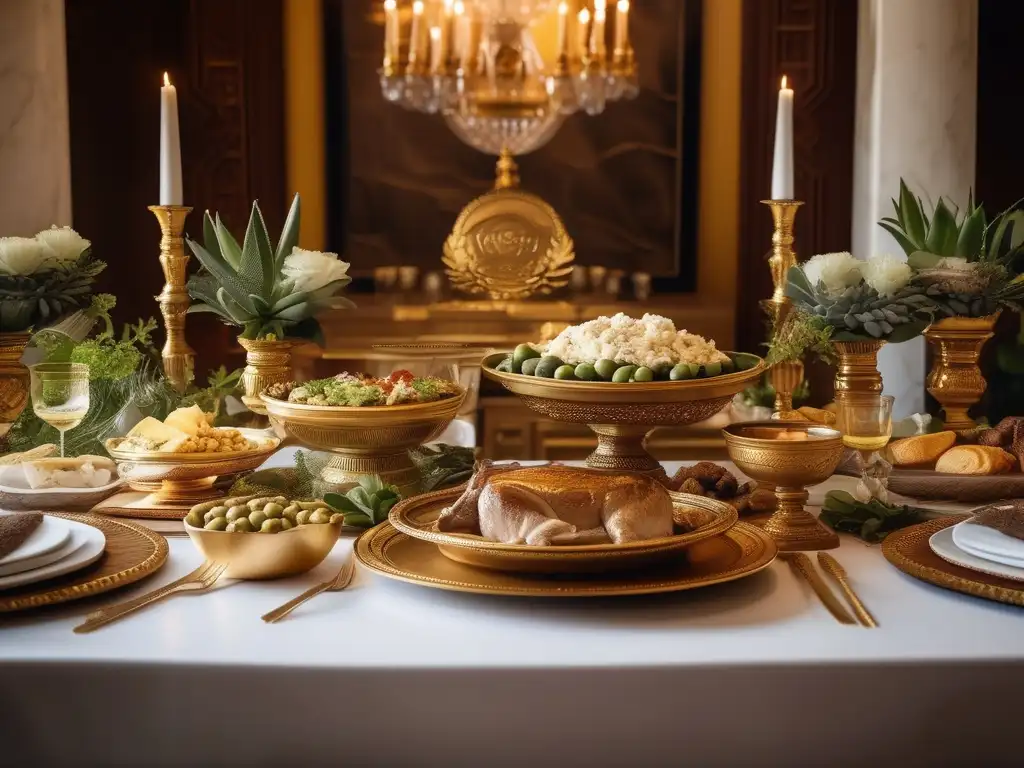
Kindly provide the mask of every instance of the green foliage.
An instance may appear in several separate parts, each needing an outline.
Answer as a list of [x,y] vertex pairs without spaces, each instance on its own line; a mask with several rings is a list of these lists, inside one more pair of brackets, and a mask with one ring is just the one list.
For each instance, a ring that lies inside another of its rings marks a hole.
[[320,341],[320,329],[314,316],[323,309],[355,305],[335,294],[351,280],[347,277],[334,281],[315,291],[295,291],[291,280],[285,278],[282,271],[285,259],[297,242],[300,223],[300,201],[296,194],[276,246],[272,246],[258,203],[254,202],[241,247],[217,214],[213,217],[206,211],[203,224],[204,241],[202,245],[192,240],[187,243],[205,271],[190,278],[188,284],[189,294],[199,302],[189,307],[189,312],[213,312],[227,324],[242,328],[242,338],[304,338]]
[[903,505],[889,505],[875,499],[865,503],[856,500],[850,493],[843,491],[831,491],[826,494],[825,502],[820,513],[820,520],[839,532],[850,533],[870,543],[878,543],[893,531],[929,520],[941,514],[927,509]]
[[21,331],[53,324],[66,315],[89,306],[94,279],[107,266],[104,262],[92,257],[90,249],[86,249],[76,261],[64,264],[30,275],[0,275],[0,329],[6,332]]
[[457,485],[467,481],[472,474],[475,463],[475,448],[439,444],[430,446],[423,446],[411,453],[413,460],[423,477],[422,492],[426,493],[442,487]]
[[796,309],[787,313],[783,322],[774,328],[770,341],[765,344],[769,347],[765,362],[770,366],[783,362],[800,361],[808,354],[815,355],[827,363],[835,361],[831,341],[833,328],[825,322],[824,318]]
[[973,194],[969,195],[967,206],[960,219],[941,196],[932,210],[930,218],[924,211],[924,205],[919,197],[913,194],[903,179],[901,179],[899,200],[892,200],[896,217],[885,217],[878,223],[895,238],[908,257],[921,253],[939,259],[945,257],[958,257],[973,261],[977,260],[983,252],[987,227],[985,213],[982,207],[974,205]]
[[214,414],[214,425],[223,426],[224,404],[228,396],[240,397],[242,392],[240,380],[243,370],[239,368],[228,372],[223,364],[218,369],[210,371],[208,375],[207,386],[189,393],[182,399],[181,407],[188,407],[194,404],[198,405],[205,412]]
[[[776,396],[776,390],[767,380],[767,375],[756,385],[745,389],[741,394],[743,404],[749,407],[765,407],[773,410]],[[799,407],[810,398],[810,384],[805,378],[792,393],[794,407]]]
[[387,520],[389,511],[401,498],[397,487],[386,484],[377,476],[365,477],[359,478],[359,484],[344,494],[334,493],[325,494],[324,501],[335,511],[344,514],[344,525],[362,528],[369,528]]

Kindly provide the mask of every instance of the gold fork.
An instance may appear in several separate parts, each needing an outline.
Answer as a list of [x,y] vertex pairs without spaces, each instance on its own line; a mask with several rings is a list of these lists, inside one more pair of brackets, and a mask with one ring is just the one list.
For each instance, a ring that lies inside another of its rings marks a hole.
[[355,556],[350,554],[336,576],[332,579],[318,584],[277,608],[263,615],[262,620],[268,623],[274,623],[284,618],[300,605],[325,591],[341,591],[348,587],[353,578],[355,569]]
[[84,633],[92,631],[152,603],[179,592],[202,591],[211,588],[229,565],[206,560],[199,568],[178,580],[139,597],[89,614],[85,622],[73,629],[77,633]]

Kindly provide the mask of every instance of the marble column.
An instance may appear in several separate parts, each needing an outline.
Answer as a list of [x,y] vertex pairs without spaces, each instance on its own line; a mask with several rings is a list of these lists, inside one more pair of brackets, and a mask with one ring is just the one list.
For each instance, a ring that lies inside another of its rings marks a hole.
[[[893,215],[891,198],[898,196],[901,175],[926,203],[944,195],[963,208],[975,177],[977,73],[977,0],[860,0],[859,11],[853,226],[853,253],[861,258],[880,251],[902,256],[902,251],[892,237],[876,223],[881,217]],[[926,373],[924,338],[883,348],[879,364],[887,394],[896,395],[894,417],[900,418],[924,410]]]
[[0,236],[29,236],[54,224],[71,224],[70,162],[64,10],[64,0],[0,0]]

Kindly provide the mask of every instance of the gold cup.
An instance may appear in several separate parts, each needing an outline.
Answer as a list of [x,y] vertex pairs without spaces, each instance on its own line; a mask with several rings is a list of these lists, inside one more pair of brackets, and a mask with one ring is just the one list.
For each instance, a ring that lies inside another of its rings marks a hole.
[[[838,535],[821,523],[804,508],[808,497],[806,486],[817,485],[830,477],[841,460],[844,450],[841,433],[836,430],[809,422],[762,421],[733,424],[723,430],[730,458],[742,472],[758,482],[774,486],[779,507],[765,525],[765,530],[775,541],[780,551],[803,551],[837,548],[839,544]],[[797,439],[788,439],[783,435],[794,435]]]
[[958,317],[945,318],[932,324],[925,330],[924,335],[935,352],[931,371],[927,383],[927,390],[943,406],[945,428],[958,431],[972,429],[976,424],[967,412],[984,394],[987,384],[977,363],[982,349],[991,336],[1000,311],[988,316],[976,318]]

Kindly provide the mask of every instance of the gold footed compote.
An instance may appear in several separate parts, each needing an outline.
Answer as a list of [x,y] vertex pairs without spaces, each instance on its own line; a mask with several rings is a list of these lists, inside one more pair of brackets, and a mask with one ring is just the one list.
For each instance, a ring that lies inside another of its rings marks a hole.
[[733,424],[723,430],[730,458],[744,474],[761,483],[774,486],[779,508],[765,524],[765,530],[775,541],[780,551],[804,551],[837,548],[839,544],[838,535],[820,522],[804,508],[809,495],[805,487],[822,483],[831,476],[843,456],[843,443],[840,431],[809,422],[760,421]]
[[838,401],[837,426],[842,434],[842,441],[845,446],[859,451],[863,459],[861,479],[854,494],[861,502],[874,498],[884,503],[888,501],[888,481],[891,465],[879,452],[888,444],[892,430],[891,416],[894,397],[875,394],[861,394]]

